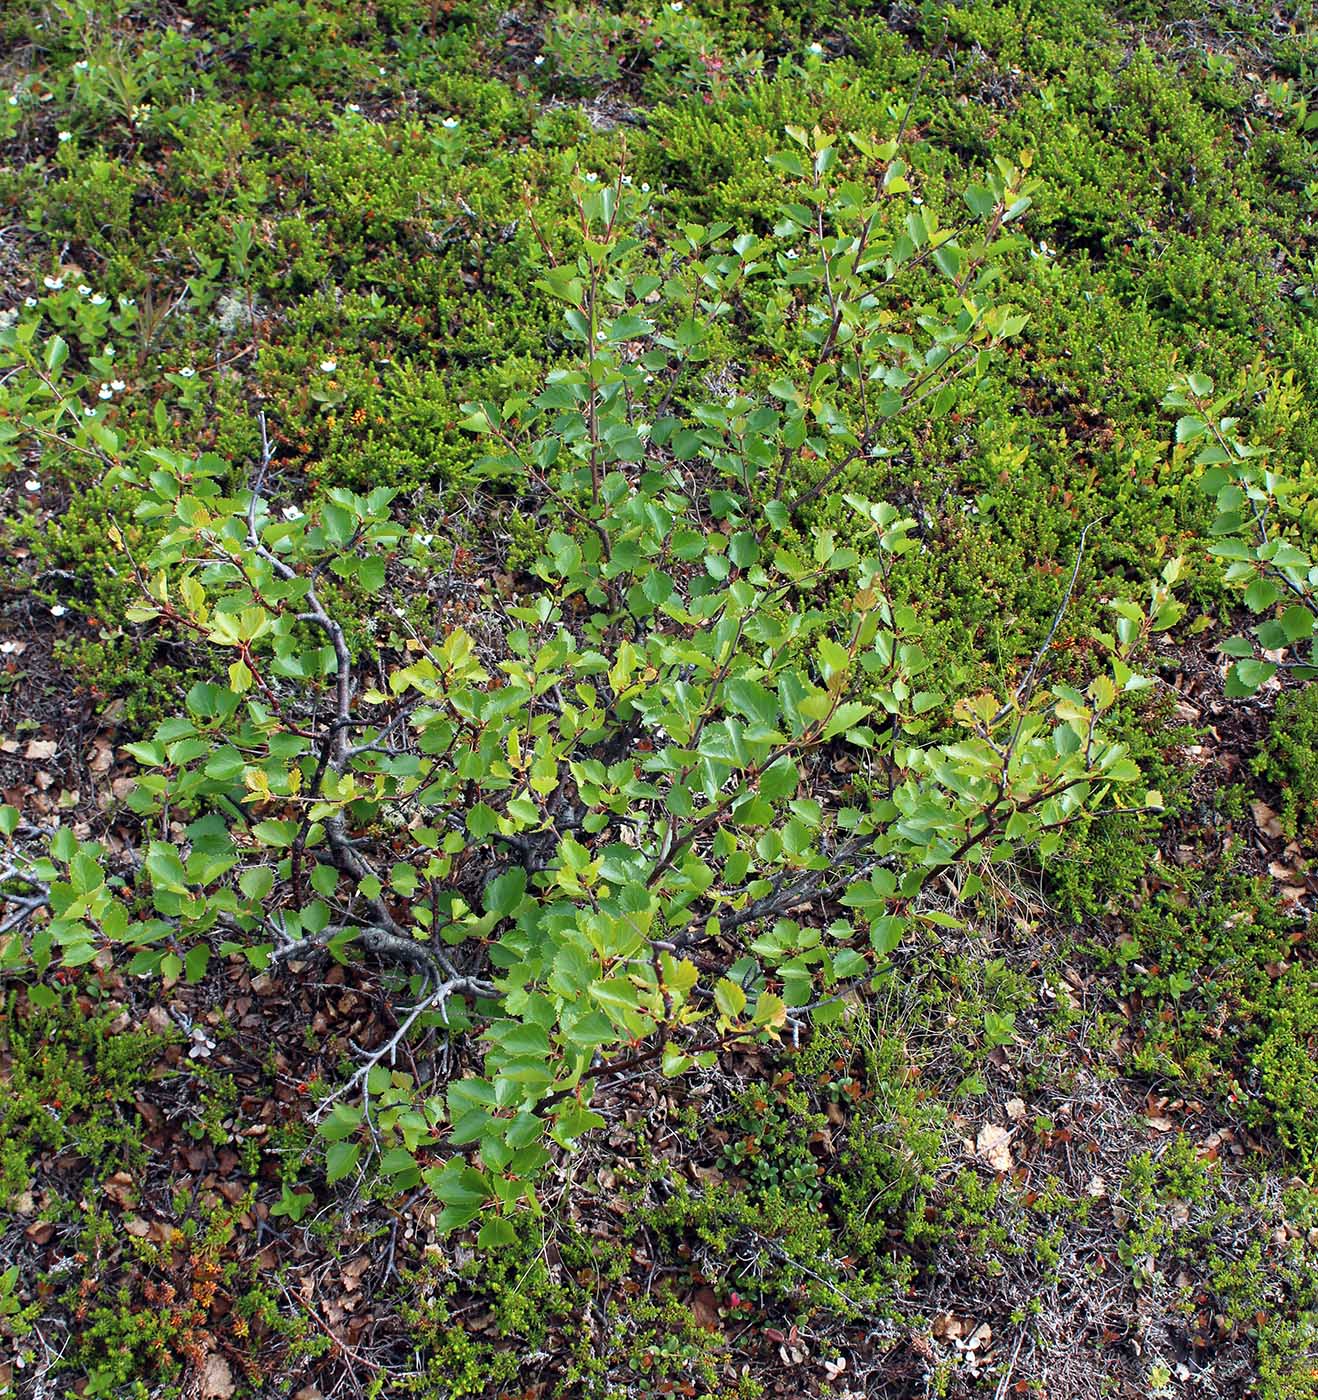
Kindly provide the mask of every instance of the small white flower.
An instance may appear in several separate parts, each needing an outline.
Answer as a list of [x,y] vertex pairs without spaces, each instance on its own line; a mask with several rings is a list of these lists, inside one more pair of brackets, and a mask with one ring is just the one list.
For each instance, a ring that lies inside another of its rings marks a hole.
[[321,371],[327,374],[334,372],[337,367],[336,361],[329,359],[321,360],[319,367]]
[[359,104],[353,103],[349,103],[347,106],[347,110],[354,113],[359,113],[361,109]]
[[285,519],[291,521],[301,518],[302,513],[298,507],[291,505],[283,508],[282,513]]
[[92,290],[90,286],[84,283],[78,285],[77,290],[80,296],[87,297],[91,295]]
[[40,482],[35,478],[29,478],[24,484],[27,491],[31,493],[39,492],[40,488]]
[[97,306],[104,305],[108,299],[102,294],[98,293],[90,296],[90,304]]
[[584,172],[584,178],[587,182],[594,183],[598,181],[599,177],[597,173],[593,171]]
[[684,7],[683,0],[671,0],[670,9],[675,12],[681,12]]
[[75,71],[88,71],[90,66],[89,61],[85,60],[79,60],[73,66]]
[[822,55],[824,51],[822,44],[818,42],[812,42],[809,46],[810,53],[817,55]]
[[34,308],[39,304],[36,298],[32,296],[25,297],[24,305],[28,308]]
[[50,610],[52,615],[56,617],[62,617],[68,610],[62,605],[57,604],[52,606]]
[[102,400],[108,400],[112,398],[114,393],[109,384],[102,382],[98,391],[98,397]]
[[114,358],[116,351],[113,344],[107,343],[104,348],[103,353],[106,358]]
[[622,184],[625,186],[631,186],[633,182],[632,177],[624,174],[622,177]]
[[650,192],[650,186],[648,182],[643,182],[640,188],[643,193],[647,193]]
[[88,406],[84,408],[84,416],[89,418],[97,416],[97,409],[93,406]]
[[922,206],[924,202],[922,198],[917,196],[912,196],[912,203],[917,206]]
[[459,119],[451,116],[444,119],[442,123],[443,127],[450,130],[457,128],[460,124]]
[[387,75],[387,70],[383,67],[378,67],[378,71],[379,75],[383,76]]
[[[533,61],[535,66],[539,67],[543,65],[545,61],[544,55],[537,55]],[[11,101],[15,101],[17,99],[11,99]]]
[[791,248],[785,252],[785,257],[790,260],[795,260],[800,257],[797,248]]
[[126,386],[125,382],[120,379],[113,379],[110,386],[113,392],[117,393],[121,393],[125,390]]
[[184,378],[192,378],[195,374],[195,369],[189,366],[181,369],[179,371],[180,376]]
[[63,289],[64,283],[62,278],[53,278],[48,276],[43,278],[43,284],[48,290],[57,291]]
[[10,96],[8,100],[8,105],[13,106],[19,106],[19,99],[16,94]]
[[603,343],[606,339],[606,333],[602,330],[596,331],[596,340]]
[[0,312],[0,329],[7,329],[16,323],[18,319],[18,313],[17,309],[6,309]]
[[72,133],[67,130],[63,130],[58,133],[58,141],[61,143],[66,143],[72,139]]

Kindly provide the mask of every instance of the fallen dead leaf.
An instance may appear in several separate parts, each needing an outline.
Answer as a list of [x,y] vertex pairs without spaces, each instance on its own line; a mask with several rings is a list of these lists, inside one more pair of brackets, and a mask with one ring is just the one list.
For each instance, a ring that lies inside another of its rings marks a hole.
[[709,1287],[702,1287],[696,1291],[691,1300],[691,1309],[698,1326],[713,1331],[719,1331],[721,1326],[717,1297]]
[[135,1199],[132,1178],[126,1172],[118,1172],[107,1179],[102,1188],[105,1195],[118,1205],[125,1208],[131,1206]]
[[200,1388],[201,1400],[228,1400],[234,1393],[236,1386],[231,1369],[226,1359],[218,1353],[209,1353],[203,1363]]
[[1014,1162],[1008,1145],[1011,1137],[1011,1130],[1002,1125],[989,1123],[984,1125],[977,1135],[975,1147],[977,1155],[985,1159],[997,1171],[1008,1171],[1012,1169]]
[[1250,803],[1251,812],[1258,827],[1263,833],[1271,837],[1278,838],[1284,834],[1276,812],[1267,804],[1259,800]]

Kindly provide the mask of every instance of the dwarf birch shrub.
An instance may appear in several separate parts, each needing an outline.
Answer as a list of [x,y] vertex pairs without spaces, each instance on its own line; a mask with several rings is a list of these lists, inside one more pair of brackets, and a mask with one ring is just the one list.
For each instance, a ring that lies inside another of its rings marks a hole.
[[[591,1104],[611,1075],[644,1065],[682,1076],[737,1040],[799,1037],[881,976],[899,940],[956,921],[922,894],[938,875],[972,898],[979,867],[1030,847],[1047,857],[1084,813],[1149,805],[1133,761],[1103,732],[1104,714],[1141,682],[1130,658],[1158,617],[1135,608],[1087,690],[1040,683],[1040,659],[1004,694],[946,695],[921,651],[919,610],[895,601],[892,580],[918,544],[914,519],[857,489],[846,493],[847,532],[812,527],[811,504],[889,454],[896,419],[944,413],[1024,321],[998,293],[1031,183],[1006,160],[965,190],[963,220],[942,228],[912,189],[896,143],[790,130],[791,148],[772,158],[787,199],[771,233],[690,226],[659,252],[645,241],[648,196],[625,177],[579,177],[575,245],[545,248],[544,286],[563,303],[567,358],[526,394],[466,407],[465,427],[483,440],[489,488],[536,510],[548,527],[529,585],[485,599],[500,635],[414,623],[430,541],[386,483],[364,494],[341,488],[300,504],[275,498],[270,437],[251,476],[216,458],[152,449],[111,472],[157,543],[131,564],[143,596],[126,620],[191,640],[213,672],[151,737],[130,747],[142,770],[129,802],[142,824],[140,860],[126,864],[61,829],[47,846],[7,810],[11,884],[27,902],[4,935],[3,966],[28,980],[113,956],[135,975],[201,978],[212,955],[241,955],[270,976],[292,977],[316,959],[373,957],[397,969],[397,1032],[336,1088],[317,1114],[331,1181],[364,1170],[402,1190],[426,1181],[443,1204],[442,1226],[479,1225],[482,1244],[505,1243],[546,1162],[604,1121]],[[781,372],[714,393],[702,372],[716,336],[782,344]],[[392,1050],[422,1032],[450,1038],[448,1083],[420,1084],[392,1068]],[[34,396],[58,432],[58,382],[48,373]]]
[[1281,671],[1300,681],[1318,678],[1318,566],[1306,546],[1300,508],[1308,501],[1298,482],[1268,465],[1266,448],[1241,436],[1239,417],[1228,415],[1233,396],[1217,396],[1212,378],[1196,372],[1175,380],[1166,393],[1163,406],[1183,411],[1175,426],[1176,444],[1194,449],[1193,466],[1204,469],[1197,479],[1200,489],[1215,500],[1209,553],[1226,562],[1225,581],[1239,592],[1249,612],[1261,619],[1250,628],[1251,635],[1226,638],[1220,649],[1233,660],[1226,679],[1226,695],[1236,698],[1250,696]]

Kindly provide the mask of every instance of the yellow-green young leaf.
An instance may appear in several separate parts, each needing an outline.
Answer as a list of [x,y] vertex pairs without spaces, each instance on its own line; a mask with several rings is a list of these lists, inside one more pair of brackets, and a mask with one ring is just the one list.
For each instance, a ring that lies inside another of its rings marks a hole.
[[826,683],[830,681],[836,676],[845,674],[850,668],[852,659],[846,648],[829,638],[823,637],[817,642],[822,674]]
[[1115,685],[1108,675],[1097,675],[1090,684],[1087,691],[1088,697],[1093,701],[1095,709],[1100,713],[1110,708],[1115,702],[1117,693]]
[[662,952],[661,957],[661,964],[664,986],[672,992],[684,995],[690,992],[698,980],[698,970],[693,962],[685,959],[678,961],[667,952]]
[[243,661],[239,660],[230,664],[228,671],[229,688],[240,695],[250,689],[253,683],[253,674]]
[[205,602],[205,593],[199,581],[193,575],[186,575],[179,581],[179,590],[183,600],[191,613],[198,614],[202,612]]
[[753,1024],[761,1029],[774,1030],[785,1024],[787,1015],[786,1005],[782,998],[773,993],[765,992],[760,994],[756,1005]]
[[714,988],[714,996],[716,1005],[721,1014],[728,1020],[735,1020],[746,1007],[747,999],[745,991],[737,984],[726,978],[721,978]]
[[237,618],[230,614],[221,612],[214,615],[211,622],[208,638],[212,643],[222,646],[236,646],[240,641]]

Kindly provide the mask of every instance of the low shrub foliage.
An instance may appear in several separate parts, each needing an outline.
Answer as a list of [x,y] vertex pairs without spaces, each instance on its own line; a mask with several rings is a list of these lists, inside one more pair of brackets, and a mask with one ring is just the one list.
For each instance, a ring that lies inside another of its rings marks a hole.
[[[108,461],[111,484],[133,488],[142,556],[112,527],[141,594],[125,621],[191,643],[207,676],[132,754],[142,769],[129,803],[152,838],[131,870],[64,829],[36,856],[13,809],[4,816],[18,876],[50,917],[8,931],[2,963],[38,976],[123,953],[131,973],[199,979],[216,952],[284,977],[323,957],[382,957],[407,982],[397,1035],[333,1090],[318,1116],[331,1181],[366,1168],[403,1190],[424,1180],[444,1203],[443,1226],[480,1225],[482,1243],[503,1244],[551,1153],[604,1122],[590,1105],[598,1081],[639,1063],[679,1076],[737,1040],[781,1037],[838,1018],[848,991],[874,978],[908,930],[957,922],[922,895],[936,876],[973,896],[979,865],[1030,847],[1048,856],[1082,813],[1158,805],[1104,719],[1121,696],[1147,684],[1131,664],[1147,635],[1176,621],[1172,565],[1146,608],[1124,601],[1088,689],[1042,684],[1035,665],[1006,693],[946,694],[920,646],[921,610],[895,598],[891,582],[917,544],[915,520],[893,505],[844,492],[845,532],[811,523],[811,508],[847,470],[891,453],[897,419],[940,419],[1026,320],[1003,294],[1032,187],[1027,164],[998,159],[944,224],[913,188],[898,142],[788,128],[789,147],[768,157],[788,196],[770,234],[692,225],[659,254],[641,237],[650,196],[626,172],[578,174],[571,241],[544,242],[543,290],[562,303],[567,356],[536,389],[466,406],[464,427],[483,441],[482,475],[548,518],[531,588],[484,591],[486,626],[435,631],[400,601],[424,588],[432,541],[389,486],[286,500],[265,419],[256,468],[161,447],[130,455],[82,404],[92,379],[70,372],[68,339],[5,331],[7,353],[25,368],[24,425]],[[463,1068],[438,1094],[385,1063],[408,1032],[435,1028],[463,1043]],[[702,368],[717,336],[781,344],[802,372],[717,384]]]

